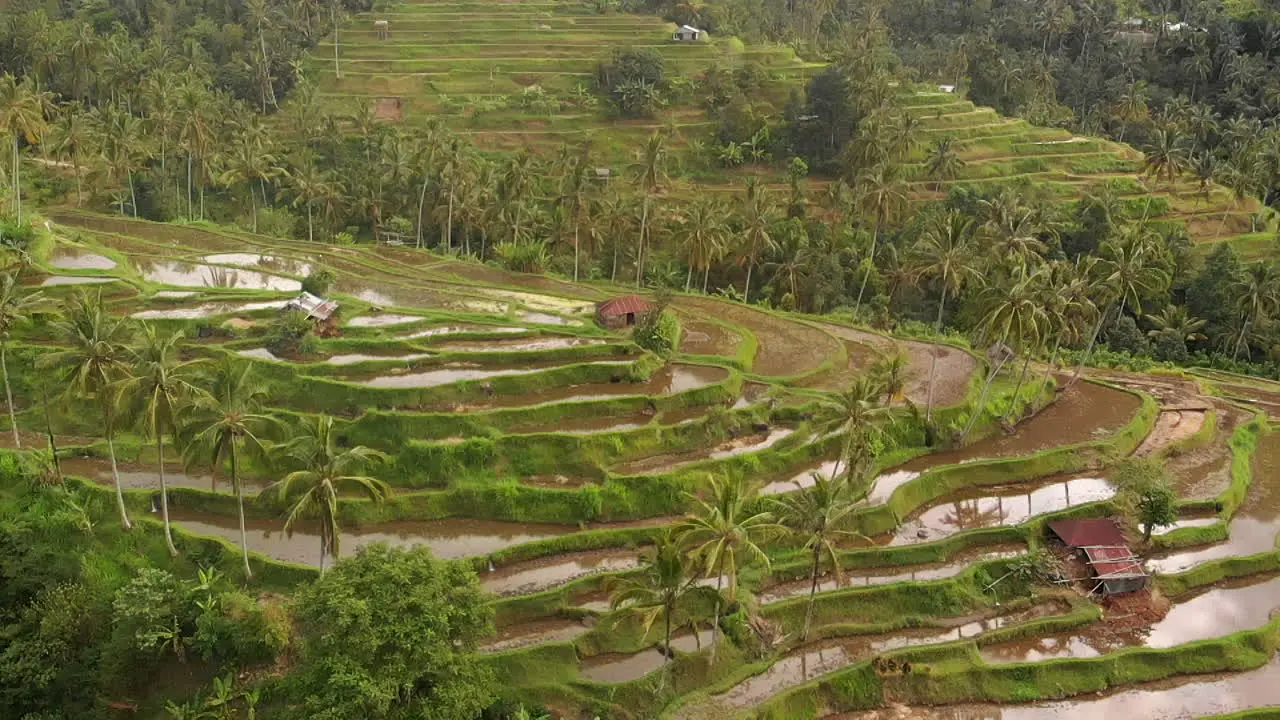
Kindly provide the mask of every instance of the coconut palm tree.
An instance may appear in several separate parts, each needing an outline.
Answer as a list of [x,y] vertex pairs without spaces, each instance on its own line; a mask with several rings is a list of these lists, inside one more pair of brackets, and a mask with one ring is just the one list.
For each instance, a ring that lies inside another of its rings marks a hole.
[[285,532],[291,534],[297,522],[307,515],[317,515],[321,545],[320,570],[324,574],[326,557],[336,557],[340,554],[337,500],[340,491],[350,490],[362,493],[376,503],[388,497],[389,489],[384,483],[364,473],[370,465],[385,460],[385,454],[367,447],[339,448],[333,427],[333,419],[325,414],[303,422],[294,438],[279,448],[278,461],[298,467],[268,489],[264,494],[290,504],[284,527]]
[[632,165],[632,170],[636,176],[636,181],[642,196],[641,216],[637,244],[636,261],[637,265],[636,288],[640,287],[643,281],[645,243],[649,235],[651,218],[650,207],[653,198],[666,178],[665,162],[667,157],[666,136],[658,132],[653,132],[642,149],[639,161]]
[[318,166],[312,153],[306,151],[294,164],[293,169],[286,174],[287,178],[294,191],[293,206],[304,205],[306,209],[307,219],[308,241],[314,241],[314,210],[315,204],[334,194],[336,189],[331,174]]
[[[905,353],[896,351],[891,354],[876,361],[869,369],[869,374],[880,388],[884,398],[883,403],[886,407],[892,404],[894,400],[900,396],[904,396],[908,375],[910,368],[909,361]],[[910,399],[906,401],[910,406]]]
[[678,221],[676,237],[684,246],[688,265],[684,290],[689,291],[693,270],[702,271],[702,292],[707,293],[709,269],[723,254],[728,233],[728,228],[725,221],[727,211],[723,204],[710,195],[704,194],[696,199]]
[[769,560],[760,544],[780,531],[770,512],[751,512],[753,498],[741,478],[712,477],[710,481],[710,500],[704,500],[692,494],[688,495],[695,509],[678,528],[681,543],[703,568],[706,577],[716,577],[716,597],[711,664],[715,662],[720,617],[724,600],[733,603],[736,599],[738,573],[741,567],[757,563],[768,567]]
[[189,467],[203,463],[216,470],[229,465],[232,488],[236,497],[243,561],[246,579],[251,579],[244,510],[244,496],[240,473],[241,449],[260,459],[267,459],[267,452],[262,439],[278,422],[275,418],[260,411],[267,397],[266,387],[253,376],[251,363],[234,360],[228,356],[216,365],[204,382],[209,392],[199,395],[182,414],[182,435],[185,440],[184,459]]
[[988,286],[979,301],[983,311],[978,327],[979,338],[983,345],[993,345],[996,349],[998,356],[987,375],[976,405],[961,435],[961,443],[967,437],[979,416],[983,413],[990,386],[1009,357],[1005,350],[1007,343],[1012,342],[1025,349],[1041,337],[1047,317],[1037,291],[1037,279],[1024,271],[1016,274],[1001,285]]
[[76,183],[76,206],[83,204],[83,180],[84,156],[92,147],[93,129],[91,125],[91,115],[83,111],[78,102],[66,104],[50,129],[48,141],[45,146],[56,157],[72,165]]
[[928,150],[925,161],[926,175],[935,182],[935,190],[939,190],[943,181],[954,179],[965,164],[956,151],[954,138],[946,137],[937,140]]
[[129,349],[132,373],[116,383],[116,399],[124,418],[138,424],[144,436],[155,442],[161,499],[161,509],[166,543],[171,557],[178,554],[173,542],[169,518],[165,472],[165,440],[170,437],[177,443],[178,417],[183,406],[192,399],[206,393],[198,387],[195,374],[199,361],[181,362],[178,356],[184,334],[181,329],[166,334],[152,324],[144,323],[135,344]]
[[[879,403],[883,390],[876,378],[865,375],[856,378],[847,390],[821,403],[817,413],[818,423],[826,433],[840,433],[844,438],[840,460],[845,465],[846,479],[851,484],[859,467],[863,464],[863,456],[869,443],[883,431],[883,425],[889,420],[889,409]],[[832,473],[833,477],[839,477],[839,462]]]
[[16,448],[21,448],[20,435],[18,429],[7,365],[7,351],[10,334],[14,327],[30,318],[45,307],[44,295],[39,291],[27,292],[19,285],[16,273],[1,273],[0,278],[0,376],[3,380],[8,414]]
[[1232,355],[1233,359],[1237,358],[1245,340],[1246,334],[1250,328],[1258,328],[1263,325],[1280,310],[1280,274],[1271,262],[1259,261],[1248,266],[1243,274],[1229,286],[1234,306],[1241,320],[1241,329],[1234,344]]
[[122,527],[127,530],[133,528],[125,505],[118,471],[114,440],[115,428],[113,385],[130,371],[127,341],[132,331],[127,321],[114,318],[106,308],[100,290],[92,295],[82,292],[70,297],[65,303],[62,315],[55,325],[54,332],[61,342],[60,349],[41,357],[39,366],[54,370],[65,379],[67,396],[77,399],[90,398],[97,403],[102,414],[103,424]]
[[1089,358],[1104,321],[1118,303],[1120,315],[1128,306],[1141,313],[1141,296],[1165,292],[1171,281],[1171,276],[1160,261],[1150,235],[1139,232],[1126,234],[1120,238],[1106,241],[1100,247],[1101,260],[1094,265],[1096,274],[1092,279],[1091,293],[1094,297],[1094,304],[1105,308],[1098,316],[1084,353],[1071,382],[1076,382]]
[[849,484],[814,473],[812,485],[784,495],[773,502],[779,522],[789,535],[803,543],[803,548],[810,553],[810,590],[801,642],[808,640],[811,627],[816,593],[823,563],[827,563],[838,584],[843,584],[843,569],[839,558],[838,541],[862,536],[846,528],[856,507]]
[[865,262],[866,266],[855,302],[854,311],[859,309],[869,275],[875,270],[874,262],[880,233],[885,224],[895,217],[908,203],[908,187],[902,180],[900,174],[900,165],[890,162],[884,162],[869,169],[858,177],[856,184],[860,205],[864,213],[871,218],[873,229],[872,243]]
[[741,224],[742,239],[740,261],[747,266],[743,297],[744,302],[749,302],[752,275],[762,256],[778,248],[770,232],[776,213],[776,209],[764,187],[760,185],[754,176],[747,180],[745,191],[738,213]]
[[1073,263],[1058,261],[1051,263],[1045,273],[1041,274],[1040,290],[1050,332],[1054,335],[1054,346],[1040,384],[1042,389],[1047,387],[1063,342],[1074,343],[1080,340],[1099,310],[1090,297],[1091,286],[1088,278],[1095,274],[1093,269],[1099,259],[1094,256],[1082,256]]
[[[935,333],[940,335],[947,297],[958,295],[967,283],[974,282],[981,283],[983,277],[978,268],[978,255],[974,248],[975,223],[972,218],[958,211],[952,211],[946,214],[934,216],[913,249],[912,268],[916,277],[937,282],[940,292],[938,311],[935,322]],[[937,359],[938,352],[934,350],[931,354],[926,410],[926,424],[931,420]]]
[[1154,178],[1157,183],[1162,182],[1171,185],[1189,164],[1185,143],[1175,130],[1168,128],[1158,128],[1153,131],[1151,141],[1144,147],[1145,155],[1143,165],[1143,175]]
[[647,636],[654,622],[661,616],[664,621],[664,668],[668,666],[672,653],[671,649],[672,621],[678,604],[696,583],[696,572],[684,550],[669,531],[659,536],[650,551],[641,555],[639,572],[618,578],[611,584],[610,608],[616,610],[624,608],[639,615],[642,621],[643,635]]
[[28,144],[38,143],[47,126],[46,119],[52,100],[51,93],[41,91],[31,78],[25,78],[19,82],[12,74],[0,74],[0,131],[11,137],[11,170],[10,179],[13,211],[18,222],[22,220],[20,161],[20,143],[24,138]]
[[1145,315],[1145,319],[1156,327],[1148,332],[1148,336],[1153,338],[1166,337],[1172,338],[1181,343],[1200,341],[1207,338],[1201,331],[1208,324],[1206,320],[1192,316],[1185,306],[1170,304],[1164,307],[1158,315]]
[[594,193],[593,169],[590,159],[590,145],[585,142],[578,152],[570,154],[563,163],[560,190],[556,203],[564,221],[571,230],[574,256],[574,271],[573,278],[575,282],[579,280],[580,250],[580,240],[582,232],[588,228],[591,219],[592,197]]

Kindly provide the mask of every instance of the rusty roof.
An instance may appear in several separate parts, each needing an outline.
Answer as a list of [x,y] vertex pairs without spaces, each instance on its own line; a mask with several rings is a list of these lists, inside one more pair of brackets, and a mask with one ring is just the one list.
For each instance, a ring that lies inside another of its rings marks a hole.
[[1111,577],[1110,578],[1141,576],[1147,575],[1140,560],[1134,556],[1128,547],[1122,546],[1097,546],[1084,548],[1089,563],[1099,578]]
[[615,317],[633,313],[649,312],[652,306],[647,300],[638,295],[627,295],[601,302],[597,306],[597,314],[603,317]]
[[1122,532],[1112,518],[1083,518],[1054,521],[1048,524],[1050,529],[1067,545],[1071,547],[1104,546],[1123,546],[1126,542]]

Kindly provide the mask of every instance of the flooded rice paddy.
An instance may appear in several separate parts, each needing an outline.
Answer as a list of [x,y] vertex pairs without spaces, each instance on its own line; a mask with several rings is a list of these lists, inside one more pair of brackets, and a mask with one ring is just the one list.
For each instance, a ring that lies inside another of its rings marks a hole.
[[502,652],[532,645],[568,641],[589,631],[590,627],[577,620],[561,619],[557,618],[524,623],[500,630],[495,637],[482,643],[478,649],[483,653]]
[[572,326],[579,326],[583,325],[582,321],[569,319],[561,316],[543,312],[531,311],[522,311],[515,314],[517,319],[523,322],[547,325]]
[[1273,550],[1280,530],[1280,432],[1273,431],[1260,437],[1253,461],[1253,478],[1244,501],[1228,525],[1229,536],[1227,540],[1207,547],[1195,548],[1148,560],[1147,567],[1154,572],[1167,574],[1181,572],[1211,560],[1248,555]]
[[838,340],[820,329],[801,323],[785,319],[736,303],[720,301],[707,298],[681,297],[674,302],[680,311],[713,317],[744,327],[756,336],[758,344],[752,370],[760,375],[783,377],[795,376],[816,370],[826,361],[839,353],[840,347]]
[[594,551],[558,555],[504,567],[482,575],[481,584],[486,591],[499,595],[515,595],[539,592],[590,575],[639,568],[639,550],[632,547],[614,550]]
[[[224,476],[216,478],[209,472],[188,473],[184,471],[179,461],[166,462],[165,473],[166,485],[170,487],[184,487],[229,492],[232,488],[230,478]],[[59,459],[64,474],[83,477],[99,484],[110,485],[114,483],[109,458],[72,457]],[[150,463],[121,462],[117,464],[121,486],[125,489],[159,489],[158,466]],[[268,485],[269,481],[253,478],[240,478],[246,495],[256,493]]]
[[794,428],[776,427],[765,433],[759,433],[727,441],[709,449],[702,448],[681,453],[665,454],[638,459],[613,467],[615,473],[624,475],[647,474],[667,472],[697,462],[730,458],[738,455],[760,451],[770,447],[795,433]]
[[[623,683],[638,679],[662,667],[667,658],[656,647],[632,654],[606,654],[589,658],[582,663],[579,674],[583,679],[601,683]],[[672,636],[672,648],[680,652],[687,653],[697,652],[710,647],[713,640],[713,633],[709,628],[695,633],[684,633]]]
[[440,351],[462,353],[537,351],[606,344],[607,339],[597,338],[565,337],[544,337],[531,339],[499,339],[484,341],[467,341],[433,344],[432,348]]
[[55,276],[48,276],[39,284],[44,287],[71,285],[100,284],[114,282],[118,278],[110,277],[72,276]]
[[1032,517],[1086,503],[1110,499],[1116,492],[1106,479],[1094,477],[1050,479],[1013,485],[975,488],[950,495],[909,517],[895,532],[890,544],[901,545],[940,539],[964,530],[1019,524]]
[[[555,369],[557,365],[537,367],[518,367],[484,368],[456,366],[448,366],[426,371],[392,375],[384,375],[365,380],[352,380],[358,384],[378,388],[420,388],[441,386],[464,381],[472,381],[504,376],[526,375]],[[630,366],[632,361],[599,361],[583,364],[588,365],[622,367]]]
[[390,313],[375,313],[377,314],[362,315],[346,320],[345,325],[352,327],[383,327],[413,323],[428,319],[421,316]]
[[345,354],[337,354],[327,357],[324,362],[331,365],[341,366],[352,365],[364,362],[393,361],[407,362],[430,357],[431,353],[414,353],[395,355],[380,355],[364,353],[349,353]]
[[264,347],[260,348],[245,349],[237,351],[237,355],[253,359],[271,361],[280,361],[282,360],[268,349]]
[[519,407],[556,402],[583,402],[628,396],[672,394],[696,389],[724,381],[728,376],[728,371],[719,367],[673,363],[653,373],[648,381],[635,383],[627,382],[597,383],[556,387],[518,395],[497,396],[469,403],[469,407]]
[[514,334],[531,332],[530,328],[478,325],[453,325],[429,327],[396,337],[403,340],[427,338],[467,333],[486,334]]
[[[945,563],[844,570],[844,583],[838,583],[834,575],[828,573],[820,576],[816,591],[824,592],[848,588],[876,586],[900,582],[915,582],[942,579],[955,576],[973,564],[1020,555],[1027,550],[1023,545],[1008,545],[961,552]],[[811,580],[807,577],[774,585],[756,593],[761,605],[798,597],[808,597]]]
[[185,287],[241,288],[285,292],[299,292],[302,283],[293,279],[252,270],[247,270],[173,260],[153,260],[135,259],[135,263],[145,279],[153,283]]
[[180,307],[159,308],[134,312],[129,316],[135,319],[199,319],[234,313],[283,308],[288,301],[282,300],[245,303],[215,302],[206,303],[194,306]]
[[313,266],[308,262],[288,257],[251,253],[236,252],[207,255],[202,258],[204,262],[215,265],[232,265],[263,270],[264,272],[301,276],[310,275]]
[[[449,559],[487,555],[511,546],[573,532],[576,527],[466,519],[448,519],[429,521],[384,523],[370,527],[341,527],[341,547],[344,556],[352,554],[361,547],[379,542],[400,547],[427,546],[438,557]],[[320,558],[320,538],[317,527],[311,524],[299,524],[290,537],[283,532],[283,519],[248,518],[247,523],[249,549],[279,560],[318,566]],[[171,518],[176,525],[193,534],[218,537],[239,543],[237,518],[171,506]]]
[[49,254],[48,261],[51,266],[64,269],[91,270],[108,270],[116,267],[116,262],[105,255],[74,247],[59,245]]
[[682,318],[683,335],[679,347],[679,352],[692,354],[707,355],[733,356],[742,340],[740,335],[717,323],[706,321],[689,320]]

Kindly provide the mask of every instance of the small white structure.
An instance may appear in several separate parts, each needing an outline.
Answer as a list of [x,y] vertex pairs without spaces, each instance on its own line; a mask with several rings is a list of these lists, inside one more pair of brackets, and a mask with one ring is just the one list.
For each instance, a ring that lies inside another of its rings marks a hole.
[[689,25],[682,25],[673,35],[673,40],[680,41],[697,41],[701,39],[705,32]]
[[299,311],[307,313],[309,319],[319,322],[327,322],[337,309],[338,305],[335,301],[326,300],[304,291],[296,298],[288,302],[284,307],[283,311]]
[[378,40],[384,40],[384,41],[389,39],[389,22],[386,20],[375,20],[374,25]]
[[939,91],[946,93],[954,93],[956,90],[956,86],[948,84],[942,84],[938,86]]

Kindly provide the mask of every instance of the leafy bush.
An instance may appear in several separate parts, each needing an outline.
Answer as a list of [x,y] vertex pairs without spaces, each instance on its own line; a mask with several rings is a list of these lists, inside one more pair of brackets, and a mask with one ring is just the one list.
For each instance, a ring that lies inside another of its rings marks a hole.
[[34,238],[34,228],[27,222],[20,222],[10,219],[0,220],[0,245],[6,246],[26,252]]
[[334,272],[326,268],[318,267],[313,270],[302,282],[301,289],[306,292],[322,297],[326,295],[336,279]]
[[298,311],[289,311],[280,314],[269,326],[266,347],[274,354],[280,356],[305,356],[315,353],[318,342],[312,333],[314,325],[305,312]]
[[652,49],[639,49],[627,50],[615,49],[609,61],[598,63],[595,74],[596,91],[607,97],[621,115],[629,117],[642,117],[650,114],[661,101],[663,91],[667,86],[663,56]]
[[513,272],[536,273],[544,273],[551,261],[550,255],[544,243],[540,242],[516,243],[506,242],[498,245],[494,248],[494,252],[504,268]]
[[272,661],[288,644],[290,629],[288,614],[279,603],[259,602],[238,590],[223,593],[204,609],[197,619],[192,645],[206,660],[216,659],[235,663],[242,666]]

